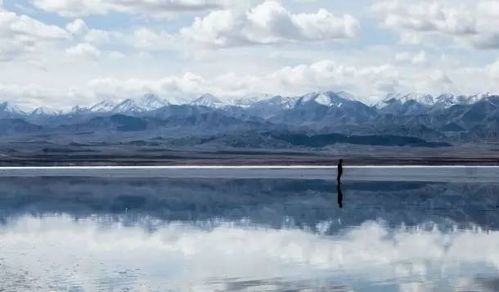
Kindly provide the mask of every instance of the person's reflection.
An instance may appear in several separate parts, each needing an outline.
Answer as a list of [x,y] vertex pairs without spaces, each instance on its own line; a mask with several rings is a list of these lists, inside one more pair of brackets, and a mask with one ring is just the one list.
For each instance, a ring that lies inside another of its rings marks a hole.
[[343,208],[343,195],[341,187],[341,183],[337,183],[337,200],[339,208]]

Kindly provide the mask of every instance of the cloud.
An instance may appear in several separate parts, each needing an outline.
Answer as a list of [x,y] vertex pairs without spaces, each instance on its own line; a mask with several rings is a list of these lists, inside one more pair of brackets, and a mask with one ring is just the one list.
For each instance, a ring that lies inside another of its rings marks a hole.
[[181,30],[181,34],[187,38],[206,45],[222,47],[255,44],[269,44],[285,42],[312,41],[339,40],[354,38],[358,34],[359,28],[359,21],[349,14],[338,16],[322,8],[315,13],[303,13],[293,14],[276,1],[266,1],[251,9],[243,12],[234,10],[220,10],[214,11],[204,17],[197,17],[192,25]]
[[70,104],[74,103],[79,99],[72,99],[73,94],[70,92],[66,92],[62,95],[57,89],[44,87],[26,83],[21,85],[11,84],[0,84],[0,96],[3,101],[11,102],[19,106],[23,109],[33,109],[40,106],[47,106],[62,105],[62,107],[70,107]]
[[170,34],[162,31],[156,31],[143,27],[134,30],[131,35],[131,38],[128,39],[128,42],[131,46],[141,50],[148,51],[159,51],[172,49],[173,45],[176,40],[176,36]]
[[79,19],[76,19],[72,22],[67,24],[66,26],[66,30],[72,34],[76,35],[80,35],[87,32],[89,29],[86,23],[82,19],[78,18]]
[[323,60],[309,64],[304,64],[291,67],[285,67],[271,74],[267,80],[279,84],[280,90],[286,90],[288,94],[292,92],[299,92],[303,93],[318,90],[343,90],[351,92],[362,98],[368,97],[372,95],[382,95],[385,93],[395,91],[399,85],[401,77],[399,72],[395,67],[388,65],[362,66],[343,64],[330,60]]
[[78,18],[71,22],[66,25],[66,30],[72,35],[73,39],[77,41],[81,41],[95,45],[113,41],[116,43],[120,42],[123,37],[122,33],[115,31],[109,31],[91,28],[87,24],[84,20]]
[[142,15],[148,17],[161,17],[171,15],[173,13],[195,11],[200,11],[218,8],[222,7],[227,1],[215,0],[31,0],[35,6],[46,11],[53,12],[66,17],[79,17],[93,15],[103,15],[114,12],[121,13]]
[[118,79],[114,78],[96,79],[90,82],[89,87],[95,96],[106,97],[112,96],[117,97],[136,96],[148,93],[153,93],[163,96],[182,98],[189,98],[208,92],[224,97],[249,96],[265,93],[287,95],[297,95],[319,90],[344,90],[352,93],[359,99],[370,102],[374,98],[380,98],[391,92],[424,92],[437,94],[455,89],[452,81],[445,71],[431,69],[420,71],[404,70],[390,65],[360,66],[343,64],[330,60],[324,60],[312,63],[293,66],[287,66],[272,72],[263,73],[258,75],[244,74],[229,72],[215,76],[204,76],[190,72],[154,80],[140,79]]
[[35,52],[48,45],[67,38],[68,36],[67,32],[63,29],[54,25],[48,25],[44,23],[25,15],[21,15],[5,10],[0,5],[0,61],[9,61],[25,54]]
[[[372,7],[373,12],[380,17],[385,28],[391,29],[400,32],[402,43],[421,44],[430,41],[444,46],[449,39],[459,45],[481,49],[499,48],[499,1],[460,1],[460,2],[444,0],[411,1],[407,0],[386,0],[376,2]],[[441,37],[448,37],[443,41]]]
[[178,76],[170,76],[163,78],[154,80],[138,79],[121,79],[111,78],[95,79],[89,82],[89,87],[92,91],[94,96],[101,97],[113,97],[117,99],[122,99],[123,97],[136,96],[142,95],[148,93],[154,93],[160,95],[172,97],[179,97],[194,96],[204,92],[212,87],[206,79],[193,73],[188,72]]
[[425,51],[421,50],[420,52],[416,53],[405,52],[397,53],[395,56],[395,60],[399,62],[406,62],[410,63],[414,65],[418,65],[427,63],[427,55]]
[[384,18],[384,25],[390,28],[411,30],[415,31],[428,32],[432,31],[458,35],[474,34],[477,33],[477,23],[474,15],[468,10],[443,6],[438,1],[423,1],[412,4],[404,3],[404,1],[385,1],[374,5],[374,10],[382,14]]
[[[463,94],[475,94],[479,92],[493,91],[499,89],[493,77],[499,79],[499,65],[491,66],[488,71],[482,68],[470,68],[462,66],[460,71],[454,71],[443,65],[441,69],[434,69],[426,66],[415,66],[411,63],[402,66],[396,66],[388,64],[366,65],[343,63],[328,59],[324,59],[313,63],[290,66],[286,66],[276,70],[264,71],[258,74],[244,74],[238,71],[221,73],[217,75],[206,75],[191,73],[169,76],[165,78],[153,80],[149,79],[121,79],[111,78],[94,80],[89,87],[98,96],[103,97],[110,96],[121,97],[141,95],[150,92],[163,96],[182,98],[191,98],[207,92],[226,98],[258,95],[264,93],[289,96],[305,94],[312,91],[323,90],[346,91],[351,93],[358,99],[369,103],[377,101],[389,93],[398,92],[416,92],[434,94],[450,93]],[[420,59],[419,52],[412,59]]]
[[[346,91],[351,93],[359,100],[374,104],[389,93],[419,93],[440,94],[444,93],[467,94],[474,94],[482,92],[493,92],[498,90],[499,70],[498,61],[487,66],[471,67],[460,66],[458,71],[442,63],[437,63],[441,69],[434,69],[428,66],[415,66],[409,61],[394,65],[382,63],[367,65],[361,63],[341,62],[335,60],[325,59],[316,62],[283,67],[272,70],[262,68],[260,73],[245,73],[241,71],[226,71],[215,74],[207,72],[203,74],[192,71],[169,75],[159,78],[122,78],[114,76],[92,78],[87,81],[74,83],[72,88],[57,87],[48,92],[44,86],[30,86],[30,99],[25,101],[21,90],[4,91],[2,98],[26,104],[35,104],[38,95],[39,104],[48,105],[56,101],[58,105],[68,108],[76,104],[87,105],[105,98],[118,100],[152,93],[181,102],[208,92],[228,100],[235,98],[265,94],[292,96],[301,95],[312,91],[323,90]],[[80,60],[84,58],[93,59],[106,56],[110,61],[123,58],[122,54],[118,52],[100,51],[88,44],[82,43],[68,49],[68,54]],[[408,54],[408,60],[419,59],[418,54]],[[66,103],[57,102],[57,97],[66,97]],[[24,88],[21,84],[17,88]]]
[[496,61],[488,66],[488,73],[491,79],[495,82],[499,82],[499,59],[496,60]]
[[[49,279],[59,279],[61,275],[66,275],[66,281],[78,283],[84,287],[104,287],[103,274],[119,279],[113,272],[106,272],[126,269],[126,277],[131,278],[126,284],[133,290],[142,290],[145,282],[149,290],[162,290],[166,283],[173,290],[188,291],[195,287],[200,291],[234,290],[235,284],[212,281],[222,275],[230,279],[242,279],[247,290],[263,290],[268,287],[285,290],[297,286],[302,287],[310,282],[311,286],[332,284],[336,287],[346,279],[360,279],[367,287],[389,282],[391,290],[404,291],[426,291],[429,283],[458,286],[464,291],[482,289],[490,292],[480,282],[494,281],[499,265],[499,232],[495,230],[483,230],[477,227],[446,232],[427,228],[430,223],[412,228],[399,227],[390,228],[381,223],[368,221],[354,228],[345,228],[332,235],[322,235],[296,228],[274,229],[255,225],[246,226],[240,222],[201,223],[161,222],[153,230],[147,228],[146,223],[128,224],[122,216],[111,222],[104,217],[74,218],[66,215],[28,216],[12,219],[0,226],[2,237],[2,249],[13,251],[2,254],[2,267],[9,276],[2,279],[2,283],[8,287],[16,287],[27,281],[24,271],[28,272],[30,285],[43,287],[51,283]],[[265,281],[243,281],[246,279],[265,279]],[[332,221],[323,221],[324,226],[330,226]],[[483,272],[478,277],[473,271]]]
[[398,82],[400,74],[395,68],[386,65],[376,66],[358,67],[350,65],[344,65],[328,60],[323,60],[312,64],[289,67],[285,67],[276,71],[257,75],[244,75],[230,72],[216,76],[204,76],[188,72],[184,74],[176,76],[175,75],[155,80],[135,79],[118,79],[114,78],[96,79],[90,82],[89,87],[96,96],[122,98],[128,96],[137,96],[149,93],[153,93],[163,96],[182,98],[193,97],[208,92],[224,97],[247,96],[264,93],[292,95],[305,93],[317,90],[346,90],[356,94],[361,97],[378,94],[382,95],[396,90],[395,86],[399,86]]
[[481,49],[499,49],[499,32],[495,33],[489,33],[477,36],[477,37],[472,40],[472,43],[474,47]]
[[81,43],[74,46],[67,49],[66,48],[66,53],[70,56],[80,58],[98,59],[101,55],[101,51],[95,47],[90,44],[86,43]]

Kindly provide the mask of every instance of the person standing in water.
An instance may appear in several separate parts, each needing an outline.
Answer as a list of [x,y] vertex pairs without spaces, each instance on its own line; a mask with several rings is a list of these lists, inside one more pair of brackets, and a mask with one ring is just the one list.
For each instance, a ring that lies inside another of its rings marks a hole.
[[343,172],[343,159],[340,159],[337,167],[337,183],[340,184],[341,184],[341,179]]

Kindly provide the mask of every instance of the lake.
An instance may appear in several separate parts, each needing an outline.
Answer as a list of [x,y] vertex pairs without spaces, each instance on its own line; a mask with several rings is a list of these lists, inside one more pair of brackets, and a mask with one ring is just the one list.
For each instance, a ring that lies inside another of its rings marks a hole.
[[499,182],[419,179],[391,181],[389,176],[372,180],[350,178],[338,189],[335,181],[322,179],[180,177],[176,178],[145,177],[12,177],[0,177],[0,291],[495,291],[499,290]]

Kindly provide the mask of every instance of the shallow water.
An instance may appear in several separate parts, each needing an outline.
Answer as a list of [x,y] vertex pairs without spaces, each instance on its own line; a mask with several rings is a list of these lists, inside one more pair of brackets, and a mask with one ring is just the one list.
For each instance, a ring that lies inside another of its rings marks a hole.
[[99,178],[71,177],[45,178],[32,177],[28,178],[0,178],[0,290],[13,291],[468,291],[499,291],[499,183],[477,183],[393,182],[345,181],[341,189],[344,198],[339,198],[335,182],[319,180],[246,179],[219,179]]

